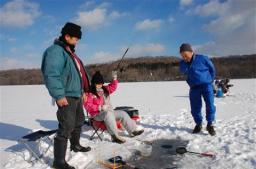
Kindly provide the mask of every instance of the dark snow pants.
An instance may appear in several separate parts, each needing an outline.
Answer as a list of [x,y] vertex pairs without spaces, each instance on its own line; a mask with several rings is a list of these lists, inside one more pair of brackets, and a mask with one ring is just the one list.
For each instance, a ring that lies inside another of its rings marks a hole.
[[201,98],[203,97],[206,107],[206,119],[208,123],[208,124],[212,124],[215,119],[215,115],[216,109],[214,103],[214,94],[212,84],[204,84],[200,85],[193,87],[190,88],[189,96],[190,100],[191,112],[194,120],[196,124],[201,124],[203,120],[202,113],[201,115],[202,104],[202,100]]
[[85,118],[83,108],[82,98],[72,97],[66,97],[68,102],[68,104],[67,106],[59,107],[58,106],[57,117],[59,123],[59,127],[57,132],[57,136],[56,137],[67,139],[69,139],[71,138],[73,134],[80,134],[81,132],[81,128],[84,122]]

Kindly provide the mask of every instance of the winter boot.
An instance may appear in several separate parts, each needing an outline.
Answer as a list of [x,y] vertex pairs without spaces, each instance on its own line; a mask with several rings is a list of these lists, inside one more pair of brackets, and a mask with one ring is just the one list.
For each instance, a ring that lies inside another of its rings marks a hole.
[[63,138],[58,138],[57,136],[54,140],[54,160],[52,168],[57,169],[75,169],[74,167],[69,165],[65,160],[66,151],[67,147],[67,139]]
[[126,142],[126,140],[120,137],[115,135],[111,135],[112,141],[113,142],[120,144],[122,144]]
[[134,137],[142,134],[144,131],[143,129],[139,130],[136,130],[132,132],[132,137]]
[[194,129],[192,133],[195,134],[201,132],[202,128],[202,124],[197,124]]
[[87,152],[91,150],[91,148],[89,147],[85,147],[81,146],[79,142],[80,138],[80,132],[75,132],[73,133],[72,134],[72,138],[71,136],[70,141],[71,145],[70,150],[76,152]]
[[209,134],[212,136],[216,135],[216,133],[212,124],[207,124],[207,127],[206,128]]

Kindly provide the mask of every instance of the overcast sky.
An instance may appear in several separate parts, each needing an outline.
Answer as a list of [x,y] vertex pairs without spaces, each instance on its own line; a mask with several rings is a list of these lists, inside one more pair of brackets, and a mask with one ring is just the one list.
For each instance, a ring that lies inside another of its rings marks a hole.
[[256,0],[120,0],[104,1],[96,0],[92,1],[84,0],[0,0],[0,69],[27,68],[39,68],[44,50],[53,43],[54,39],[59,36],[62,26],[67,22],[73,22],[81,25],[83,34],[76,51],[85,64],[106,62],[118,59],[127,47],[130,47],[127,57],[150,56],[179,56],[179,47],[181,43],[186,42],[191,43],[196,52],[211,56],[225,56],[235,54],[249,54],[256,53]]

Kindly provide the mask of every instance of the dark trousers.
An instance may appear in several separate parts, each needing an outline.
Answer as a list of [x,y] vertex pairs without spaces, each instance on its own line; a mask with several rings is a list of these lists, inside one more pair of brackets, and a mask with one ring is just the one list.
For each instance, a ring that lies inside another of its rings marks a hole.
[[68,104],[67,106],[59,107],[58,106],[57,117],[59,124],[58,132],[56,137],[62,139],[69,139],[75,135],[80,135],[81,131],[81,128],[84,122],[85,118],[83,108],[82,98],[70,97],[66,97],[68,102]]

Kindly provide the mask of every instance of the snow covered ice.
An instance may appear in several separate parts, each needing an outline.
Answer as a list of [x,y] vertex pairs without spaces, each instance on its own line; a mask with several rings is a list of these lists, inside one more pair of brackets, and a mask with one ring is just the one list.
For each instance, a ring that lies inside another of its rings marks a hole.
[[[150,158],[154,159],[156,162],[161,163],[163,168],[167,168],[171,165],[186,169],[202,169],[206,168],[221,169],[251,169],[256,168],[256,79],[230,80],[233,85],[230,95],[224,98],[215,98],[215,103],[217,108],[216,115],[216,136],[210,136],[205,129],[207,123],[204,121],[203,132],[199,134],[191,134],[194,124],[190,111],[189,100],[188,95],[189,89],[185,81],[161,82],[121,83],[117,90],[117,92],[113,94],[111,99],[114,106],[132,106],[139,110],[141,117],[141,126],[146,130],[143,134],[135,138],[124,137],[128,141],[123,145],[114,144],[110,142],[110,136],[106,133],[103,134],[104,141],[102,142],[98,139],[90,140],[88,139],[93,131],[90,127],[84,125],[81,140],[81,145],[88,145],[92,147],[92,151],[88,153],[76,153],[67,151],[66,160],[72,165],[79,169],[91,168],[105,168],[95,162],[96,160],[105,159],[118,155],[129,161],[133,157],[136,150],[141,148],[142,144],[141,140],[146,141],[153,142],[152,153],[156,152],[164,154],[169,150],[162,150],[155,148],[164,142],[160,140],[181,140],[186,142],[186,146],[188,150],[198,152],[208,152],[213,153],[217,156],[213,158],[202,157],[197,155],[187,154],[181,156],[175,155],[171,157],[175,161],[171,161],[168,156],[159,156],[159,160],[154,156],[145,157],[145,161],[141,159],[137,161],[145,164],[149,163],[148,169],[156,169],[154,165],[150,165]],[[53,158],[53,147],[44,155],[43,159],[48,164],[42,164],[38,162],[30,163],[27,161],[32,157],[23,145],[17,143],[18,139],[32,131],[39,129],[48,130],[57,128],[56,111],[57,108],[51,105],[51,100],[46,89],[43,85],[34,85],[32,86],[1,86],[1,99],[0,103],[1,111],[0,134],[1,154],[1,168],[8,169],[43,169],[50,168]],[[44,141],[39,143],[38,151],[44,151],[49,144]],[[202,112],[205,117],[204,107]],[[168,142],[173,145],[176,143]]]

